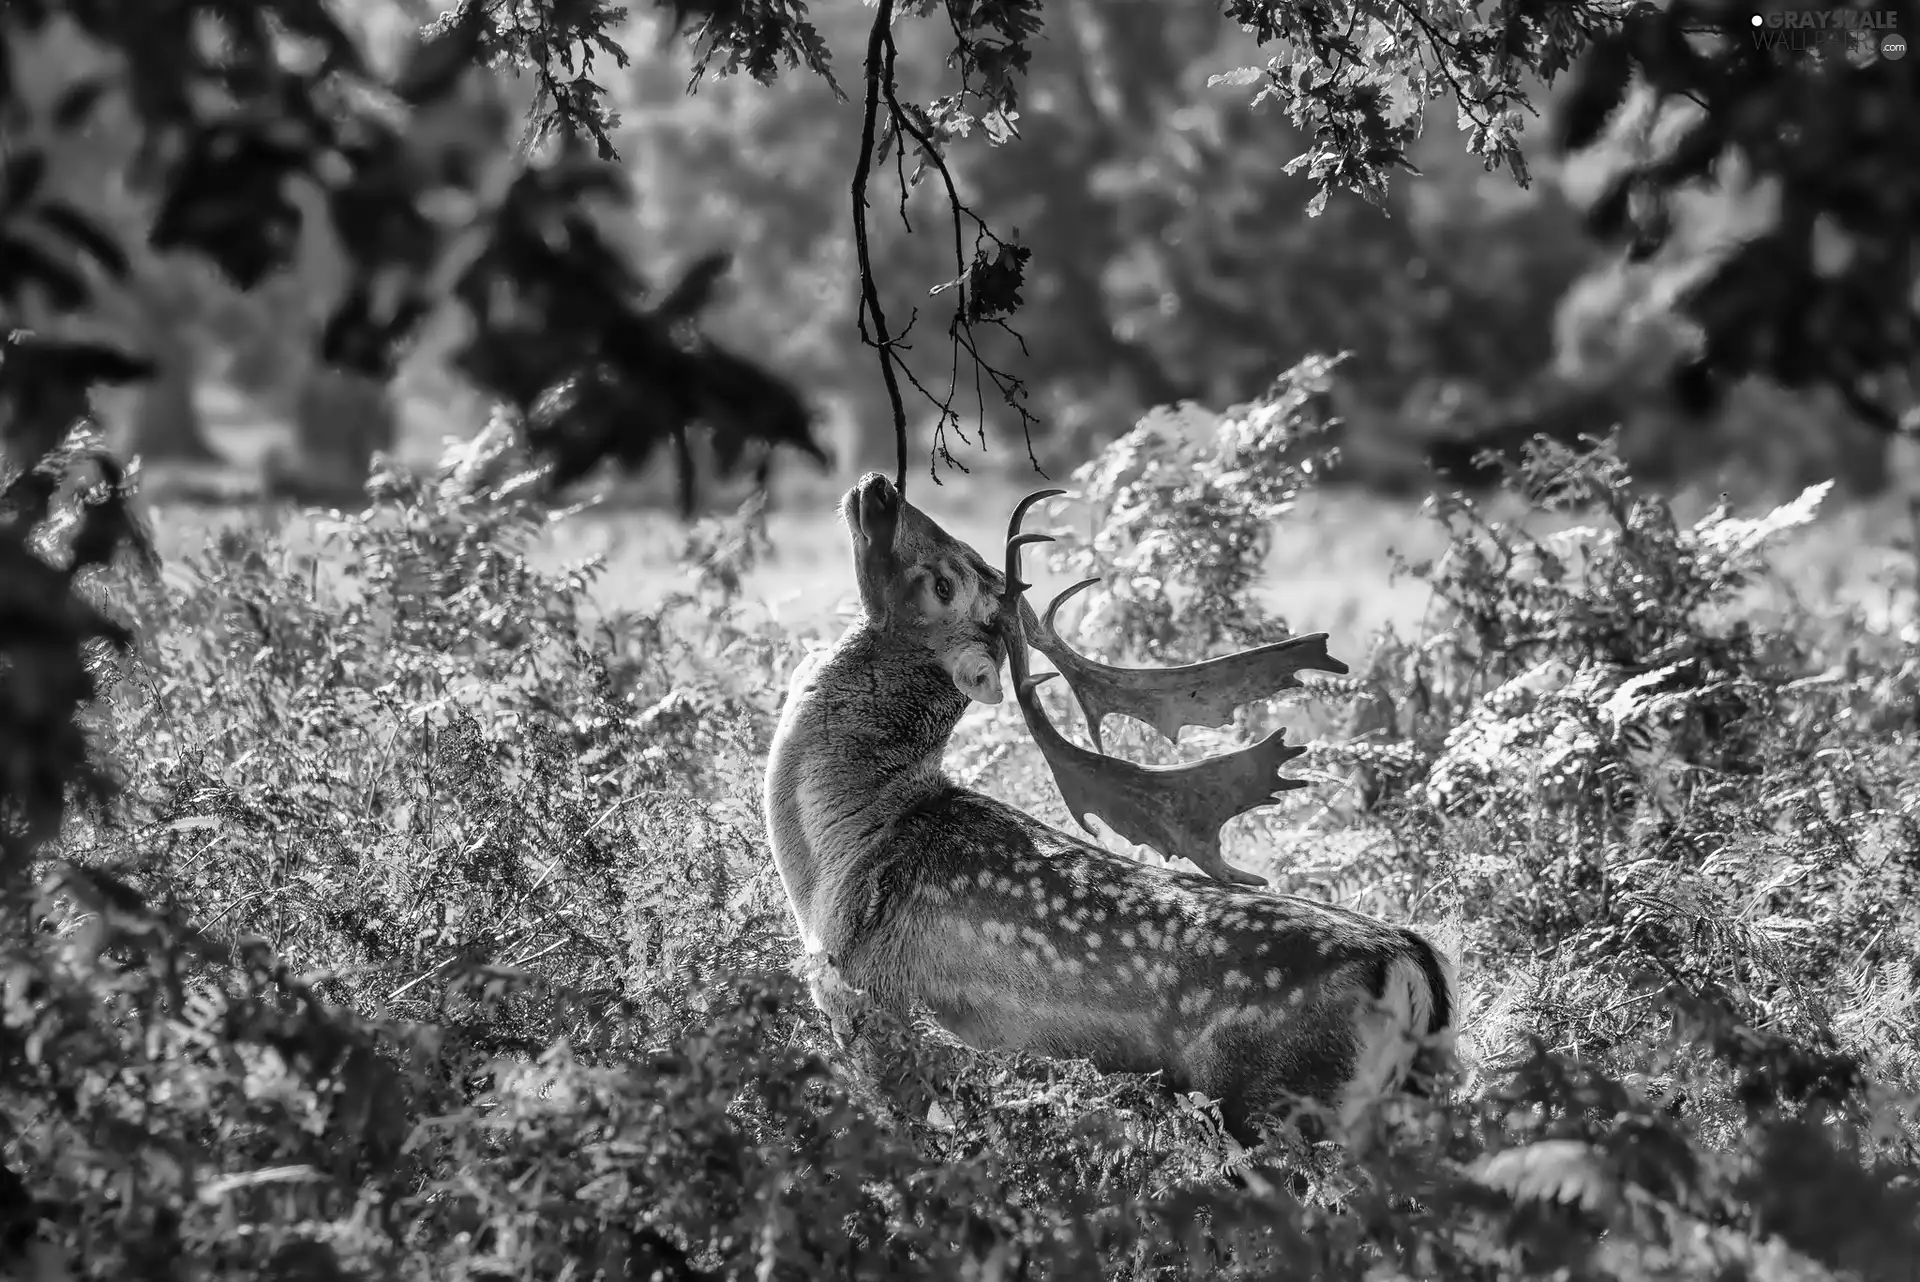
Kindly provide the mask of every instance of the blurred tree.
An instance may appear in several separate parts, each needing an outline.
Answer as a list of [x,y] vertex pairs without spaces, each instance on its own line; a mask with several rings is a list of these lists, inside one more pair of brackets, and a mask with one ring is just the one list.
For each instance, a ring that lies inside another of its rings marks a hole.
[[[1348,383],[1390,423],[1408,407],[1502,392],[1551,357],[1552,310],[1562,289],[1591,257],[1576,214],[1551,186],[1519,193],[1437,130],[1415,148],[1427,180],[1387,197],[1387,217],[1349,197],[1310,217],[1311,179],[1285,171],[1304,134],[1278,110],[1249,111],[1230,91],[1206,87],[1209,76],[1255,55],[1256,45],[1208,12],[1134,0],[1062,0],[1046,9],[1052,37],[1033,46],[1012,142],[953,170],[958,197],[982,219],[1033,251],[1022,272],[1021,350],[1007,334],[983,330],[979,340],[999,364],[1020,370],[1048,437],[1039,447],[1044,461],[1081,456],[1092,438],[1122,430],[1148,407],[1190,397],[1224,404],[1258,394],[1277,371],[1311,350],[1353,348]],[[637,40],[629,93],[610,96],[624,122],[612,137],[643,196],[636,242],[651,259],[682,260],[722,242],[738,245],[743,298],[715,309],[714,328],[844,397],[853,410],[852,466],[877,463],[893,443],[887,406],[864,361],[849,365],[846,324],[859,290],[839,174],[859,148],[860,112],[815,78],[788,78],[768,87],[724,81],[683,93],[695,55],[675,46]],[[927,340],[928,284],[954,276],[949,214],[937,181],[911,188],[903,209],[916,235],[901,234],[891,198],[874,224],[870,254],[887,315],[919,319],[902,366],[943,401],[953,366],[945,344]],[[897,34],[899,96],[924,102],[939,90],[947,49],[936,28],[906,23]],[[817,13],[821,41],[836,53],[863,43],[868,15],[843,5]],[[988,419],[1016,424],[988,391]]]
[[[171,256],[153,252],[144,239],[154,213],[154,196],[130,180],[138,145],[136,123],[125,100],[96,91],[84,116],[61,133],[58,146],[47,148],[46,191],[68,205],[88,211],[114,238],[126,263],[118,280],[91,273],[97,307],[93,322],[130,340],[154,361],[155,374],[132,391],[131,447],[146,457],[203,461],[217,457],[206,439],[194,395],[198,347],[195,321],[206,308],[209,274]],[[31,33],[13,32],[10,42],[12,89],[20,120],[30,135],[74,93],[86,94],[112,75],[112,61],[73,24],[49,23]],[[62,318],[39,308],[16,318],[27,323],[60,325]]]
[[[872,398],[871,365],[850,359],[851,323],[859,284],[849,229],[847,176],[859,144],[859,111],[820,76],[787,77],[768,84],[733,77],[705,80],[690,92],[697,54],[671,38],[671,18],[645,15],[630,30],[633,65],[608,91],[621,123],[610,134],[636,195],[633,219],[607,230],[642,261],[686,264],[723,248],[732,251],[735,265],[706,315],[710,333],[743,349],[756,351],[810,389],[826,389],[849,403],[855,436],[837,446],[842,465],[861,467],[885,462],[894,445],[885,406]],[[817,18],[827,43],[842,50],[863,42],[869,14],[852,4],[823,7]],[[932,214],[933,202],[920,198],[915,209]],[[889,245],[920,247],[902,238]]]
[[397,415],[386,381],[311,362],[296,391],[293,415],[295,439],[291,453],[269,457],[269,481],[279,491],[329,496],[334,501],[351,501],[366,480],[374,454],[393,451],[397,433]]
[[195,284],[181,267],[144,254],[129,273],[125,291],[134,317],[135,341],[156,366],[155,376],[141,385],[132,416],[129,448],[149,460],[208,462],[220,457],[207,440],[195,396],[200,359],[194,321],[202,309]]
[[[319,226],[339,248],[334,289],[316,328],[320,358],[340,375],[385,381],[403,347],[435,308],[453,303],[470,321],[456,360],[472,382],[528,416],[530,434],[563,485],[610,456],[639,467],[659,451],[702,425],[716,437],[715,461],[728,469],[781,442],[814,452],[806,408],[786,384],[701,337],[693,327],[717,273],[709,269],[653,303],[649,286],[594,228],[590,207],[622,196],[603,168],[567,148],[550,162],[506,168],[500,115],[473,110],[464,93],[484,46],[482,9],[455,15],[390,78],[373,69],[330,9],[314,0],[274,0],[239,10],[216,4],[151,5],[23,0],[0,11],[10,149],[0,181],[0,299],[7,323],[84,329],[113,309],[98,277],[124,285],[137,268],[109,220],[46,183],[49,161],[108,104],[128,122],[123,179],[153,201],[142,253],[189,256],[210,263],[245,291],[292,270]],[[21,92],[14,51],[51,32],[91,47],[97,72],[61,88],[49,104]],[[17,348],[0,381],[105,375],[127,365],[115,348],[95,338],[48,364],[39,348]],[[5,426],[29,462],[57,443],[67,421],[13,413]],[[348,420],[360,435],[379,415],[359,413]],[[534,410],[564,404],[559,421]],[[33,391],[35,405],[66,404]]]
[[[1088,5],[1065,0],[901,5],[901,14],[939,19],[930,24],[897,23],[894,3],[882,0],[866,33],[859,144],[854,148],[854,257],[861,271],[856,309],[862,337],[878,351],[903,470],[906,418],[900,388],[917,389],[934,409],[936,454],[968,394],[1026,422],[1026,389],[1008,373],[1020,344],[1003,323],[1031,297],[1046,297],[1047,368],[1099,369],[1081,386],[1110,386],[1118,370],[1146,401],[1178,394],[1183,382],[1113,316],[1111,264],[1137,249],[1134,221],[1113,216],[1147,150],[1141,130],[1159,131],[1193,85],[1194,57],[1217,43],[1224,27],[1208,15],[1142,4]],[[1281,177],[1304,169],[1298,202],[1311,217],[1338,186],[1384,201],[1388,171],[1406,161],[1430,100],[1457,95],[1470,151],[1524,178],[1516,140],[1529,81],[1557,74],[1593,32],[1620,18],[1625,2],[1510,5],[1486,19],[1453,6],[1235,3],[1225,11],[1259,40],[1287,50],[1262,69],[1244,69],[1230,77],[1286,107],[1299,157],[1272,156]],[[674,12],[692,24],[697,69],[742,70],[770,82],[782,66],[805,66],[830,77],[829,54],[845,10],[827,9],[818,28],[806,11],[682,5]],[[897,175],[909,188],[923,181],[946,201],[930,218],[909,198],[901,209],[918,228],[932,222],[941,267],[901,285],[885,242],[897,193],[876,191],[877,175]],[[606,90],[555,74],[549,115],[578,124],[612,150]],[[925,328],[928,308],[915,286],[944,296],[952,358],[900,342],[902,326]],[[923,39],[945,54],[944,96],[922,97],[916,55]],[[989,162],[956,171],[948,156],[967,138],[1012,145]],[[532,46],[505,24],[495,26],[495,47],[527,54]],[[1041,240],[1078,251],[1070,257],[1034,253]],[[1031,212],[1024,222],[999,215],[1001,200]],[[1035,41],[1043,17],[1067,38]],[[1238,265],[1220,261],[1216,282]],[[890,217],[869,223],[869,205]]]
[[[1667,311],[1685,323],[1656,364],[1679,406],[1696,418],[1709,414],[1734,384],[1753,377],[1790,393],[1829,391],[1859,424],[1882,435],[1879,449],[1853,431],[1856,485],[1876,485],[1886,438],[1920,402],[1920,163],[1920,59],[1906,55],[1904,42],[1920,29],[1920,6],[1909,0],[1848,0],[1826,5],[1675,0],[1671,4],[1635,3],[1620,26],[1603,32],[1578,68],[1554,142],[1564,151],[1594,157],[1606,176],[1594,186],[1588,217],[1594,233],[1654,269],[1617,282],[1643,287],[1618,294],[1622,310],[1640,315]],[[1728,219],[1727,202],[1762,216]]]
[[1253,397],[1283,368],[1310,351],[1354,351],[1343,371],[1349,392],[1365,403],[1396,412],[1438,383],[1473,385],[1497,394],[1550,357],[1550,309],[1585,261],[1576,218],[1551,188],[1517,197],[1486,194],[1481,167],[1461,156],[1457,141],[1428,138],[1417,147],[1434,179],[1385,194],[1378,210],[1347,194],[1310,213],[1314,183],[1288,166],[1309,140],[1282,112],[1247,109],[1207,80],[1254,50],[1206,15],[1150,3],[1062,3],[1066,34],[1035,53],[1018,141],[974,177],[982,212],[1020,232],[1035,251],[1029,294],[1048,301],[1047,313],[1022,325],[1043,371],[1043,402],[1078,454],[1088,437],[1123,429],[1146,406],[1190,398],[1223,405]]
[[[1422,243],[1436,223],[1409,216],[1369,235],[1302,236],[1280,206],[1352,220],[1358,210],[1329,202],[1337,188],[1388,204],[1390,172],[1409,163],[1432,102],[1453,101],[1471,154],[1526,180],[1518,143],[1529,95],[1599,38],[1601,67],[1579,99],[1568,141],[1606,115],[1622,56],[1669,98],[1711,89],[1721,106],[1676,154],[1643,165],[1605,212],[1698,175],[1708,153],[1759,148],[1787,181],[1806,179],[1819,146],[1872,133],[1877,156],[1908,136],[1864,107],[1858,130],[1763,146],[1806,95],[1894,84],[1884,62],[1851,79],[1818,60],[1758,60],[1723,30],[1732,9],[1699,0],[1662,10],[1641,0],[1515,0],[1486,13],[1453,5],[1227,0],[1224,15],[1277,57],[1217,77],[1283,109],[1290,127],[1196,104],[1195,69],[1222,31],[1207,15],[1080,0],[881,0],[867,20],[851,168],[859,334],[877,351],[903,470],[907,388],[936,407],[936,451],[969,394],[1028,420],[1008,318],[1043,293],[1066,388],[1111,385],[1116,368],[1143,401],[1231,387],[1296,340],[1353,342],[1389,401],[1421,369],[1518,363],[1504,334],[1466,321],[1487,301],[1486,285]],[[349,267],[322,334],[327,363],[377,378],[446,292],[483,322],[461,365],[529,415],[533,437],[566,457],[564,477],[608,454],[638,466],[666,448],[685,461],[694,424],[715,418],[726,441],[805,440],[805,411],[687,328],[688,302],[705,307],[712,279],[668,298],[643,325],[639,276],[612,268],[518,294],[512,318],[496,306],[504,262],[483,250],[464,271],[449,265],[445,219],[423,202],[434,188],[476,191],[486,149],[447,135],[449,95],[475,61],[504,58],[528,69],[537,90],[526,140],[583,139],[611,158],[618,126],[601,76],[629,60],[619,40],[623,11],[606,0],[537,7],[467,0],[434,23],[435,40],[385,85],[322,0],[273,0],[244,15],[217,7],[30,2],[8,6],[9,23],[36,29],[63,13],[124,64],[147,169],[162,194],[152,247],[205,255],[249,289],[284,270],[304,216],[285,193],[290,180],[316,187]],[[826,36],[803,6],[726,6],[679,0],[670,14],[695,51],[695,74],[744,72],[763,84],[805,66],[838,93]],[[522,204],[618,193],[571,152],[556,170],[530,169],[474,222],[533,270],[561,273],[615,260],[605,229],[576,215],[542,227]],[[1808,359],[1780,355],[1781,334],[1743,346],[1719,306],[1702,371]],[[1821,358],[1834,368],[1886,364],[1894,330],[1869,343],[1825,295],[1812,309],[1853,355]],[[932,189],[900,210],[939,234],[904,252],[888,250],[895,183]],[[1886,224],[1840,218],[1854,263],[1887,264]],[[372,85],[413,117],[411,136],[343,90]],[[968,138],[1015,146],[963,175],[949,162]],[[230,34],[211,56],[185,33],[202,13]],[[921,334],[942,310],[953,357],[941,360]],[[811,245],[827,206],[812,204],[787,237]],[[902,284],[884,269],[937,255],[939,268]],[[689,377],[672,395],[639,394],[667,366]],[[1204,347],[1226,332],[1247,335],[1215,370]],[[1717,51],[1692,51],[1686,24],[1716,26]],[[1373,322],[1333,302],[1384,294]],[[1324,300],[1282,309],[1269,301],[1285,290]],[[843,5],[823,11],[836,34],[853,16]],[[944,52],[942,68],[915,63],[924,47]],[[1202,191],[1229,216],[1196,215]],[[1023,164],[1057,181],[1021,182]],[[1275,252],[1286,270],[1250,266]],[[219,207],[196,194],[222,184]]]

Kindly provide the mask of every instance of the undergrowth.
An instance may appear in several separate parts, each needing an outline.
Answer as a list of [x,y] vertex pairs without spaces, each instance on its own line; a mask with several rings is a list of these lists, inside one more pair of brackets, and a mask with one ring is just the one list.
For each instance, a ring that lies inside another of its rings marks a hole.
[[[1380,1107],[1343,1149],[1275,1150],[1303,1179],[1230,1181],[1216,1116],[1144,1079],[961,1048],[925,1024],[902,1035],[931,1107],[885,1098],[844,1066],[791,968],[797,947],[758,818],[758,778],[778,701],[803,646],[740,598],[740,571],[768,550],[752,514],[689,535],[690,589],[641,614],[589,610],[599,564],[543,572],[527,554],[551,513],[496,426],[426,477],[382,471],[366,511],[328,521],[325,577],[262,515],[222,532],[165,580],[131,569],[93,573],[92,593],[139,638],[130,657],[95,656],[103,693],[85,719],[95,758],[117,771],[117,799],[76,792],[67,823],[9,895],[0,974],[0,1153],[21,1194],[0,1212],[0,1262],[55,1258],[91,1278],[1383,1278],[1909,1278],[1920,1251],[1915,883],[1920,666],[1905,619],[1754,602],[1768,547],[1814,518],[1822,491],[1757,518],[1719,510],[1691,524],[1629,481],[1610,452],[1542,447],[1508,481],[1540,510],[1574,509],[1587,524],[1539,538],[1456,497],[1432,504],[1452,536],[1446,555],[1418,567],[1439,603],[1422,635],[1334,640],[1354,675],[1314,681],[1316,799],[1238,822],[1232,843],[1267,850],[1278,885],[1433,927],[1460,967],[1461,1061],[1450,1093]],[[1274,525],[1320,465],[1320,365],[1221,419],[1154,417],[1076,474],[1092,537],[1063,543],[1057,568],[1109,576],[1075,614],[1074,643],[1110,661],[1172,663],[1282,633],[1244,603]],[[1061,819],[1039,760],[1006,712],[967,720],[951,756],[957,775]],[[1112,726],[1108,740],[1130,756],[1191,754],[1229,735],[1169,747]],[[1284,714],[1259,707],[1233,733],[1260,733]]]

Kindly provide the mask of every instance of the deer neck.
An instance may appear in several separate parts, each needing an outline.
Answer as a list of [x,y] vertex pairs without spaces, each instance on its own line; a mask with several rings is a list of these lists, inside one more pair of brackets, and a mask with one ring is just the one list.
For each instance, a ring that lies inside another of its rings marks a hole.
[[828,654],[795,672],[770,752],[764,800],[771,847],[807,950],[834,952],[845,942],[840,926],[856,920],[866,892],[858,877],[861,866],[885,841],[894,821],[946,782],[941,767],[944,750],[968,702],[930,654],[891,641],[867,621],[856,624]]

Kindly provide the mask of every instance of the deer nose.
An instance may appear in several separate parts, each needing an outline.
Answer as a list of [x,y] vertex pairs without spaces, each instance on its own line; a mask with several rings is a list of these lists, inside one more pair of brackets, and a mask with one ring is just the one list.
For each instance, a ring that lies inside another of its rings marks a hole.
[[892,481],[882,473],[875,471],[863,475],[855,485],[856,495],[862,503],[891,503],[896,496]]
[[871,537],[875,532],[875,522],[887,522],[896,515],[899,504],[899,496],[891,480],[877,471],[865,475],[856,483],[850,495],[852,509],[861,532]]

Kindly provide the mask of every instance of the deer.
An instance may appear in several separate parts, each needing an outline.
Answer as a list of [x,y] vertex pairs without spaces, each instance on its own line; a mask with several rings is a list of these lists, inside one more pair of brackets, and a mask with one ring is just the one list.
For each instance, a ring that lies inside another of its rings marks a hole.
[[[1417,1090],[1456,1008],[1450,965],[1417,931],[1324,902],[1265,890],[1266,879],[1225,863],[1220,827],[1305,781],[1278,778],[1278,767],[1305,751],[1276,730],[1255,744],[1185,764],[1149,767],[1104,753],[1100,724],[1113,713],[1136,718],[1173,740],[1185,725],[1228,726],[1238,706],[1302,684],[1299,671],[1347,672],[1319,632],[1180,667],[1129,669],[1096,662],[1067,646],[1055,622],[1062,603],[1098,580],[1075,583],[1036,617],[1021,579],[1021,550],[1052,536],[1022,531],[1029,510],[1065,491],[1046,489],[1022,498],[1009,520],[1004,573],[909,502],[885,475],[867,473],[839,504],[851,541],[860,611],[836,644],[803,660],[792,675],[769,752],[762,799],[769,843],[811,971],[811,994],[842,1047],[855,1043],[870,1012],[922,1009],[964,1045],[1091,1062],[1098,1071],[1159,1074],[1166,1088],[1215,1100],[1228,1135],[1251,1148],[1272,1120],[1351,1123],[1368,1101],[1398,1087]],[[1080,829],[1093,836],[1089,814],[1125,838],[1195,865],[1198,874],[1120,855],[950,779],[941,762],[967,707],[1004,701],[1003,664],[1027,727]],[[1090,751],[1053,726],[1036,690],[1057,673],[1032,673],[1029,646],[1051,661],[1086,715]]]

